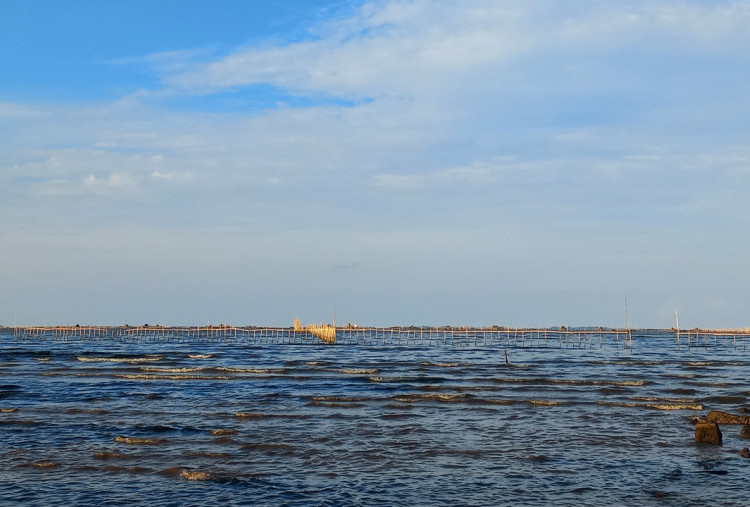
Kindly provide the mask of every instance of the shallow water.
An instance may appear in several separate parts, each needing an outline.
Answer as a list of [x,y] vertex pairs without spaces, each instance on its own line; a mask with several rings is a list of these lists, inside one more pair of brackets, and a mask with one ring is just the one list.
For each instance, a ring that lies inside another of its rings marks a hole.
[[364,345],[109,344],[76,342],[15,342],[12,336],[0,336],[0,500],[3,504],[148,505],[283,504],[362,504],[564,505],[643,504],[695,505],[718,501],[725,505],[746,505],[749,462],[737,453],[750,442],[739,439],[740,427],[723,426],[724,446],[695,445],[691,417],[716,409],[735,412],[748,405],[750,352],[730,342],[678,349],[672,335],[653,333],[635,336],[632,351],[610,343],[591,343],[589,348],[508,348],[509,365],[502,347],[476,348]]

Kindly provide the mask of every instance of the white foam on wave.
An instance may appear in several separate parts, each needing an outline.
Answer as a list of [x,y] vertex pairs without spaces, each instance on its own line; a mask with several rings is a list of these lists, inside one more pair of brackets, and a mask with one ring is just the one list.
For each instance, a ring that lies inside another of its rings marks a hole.
[[598,401],[597,404],[605,406],[629,408],[643,408],[661,410],[692,410],[696,411],[703,410],[703,405],[699,404],[677,403],[646,403],[624,402]]
[[533,405],[550,406],[555,406],[567,404],[565,403],[567,402],[550,400],[536,399],[531,399],[526,401],[528,402],[528,403]]
[[134,380],[230,380],[230,377],[224,376],[194,375],[176,375],[172,374],[168,375],[148,374],[144,373],[142,374],[115,374],[114,378],[122,378]]
[[360,369],[352,368],[345,368],[341,369],[331,370],[338,373],[353,375],[371,375],[376,374],[380,371],[378,369],[370,368],[364,368]]
[[225,367],[219,367],[215,369],[218,371],[236,373],[264,374],[282,374],[286,372],[283,368],[247,368]]
[[466,366],[472,366],[469,364],[464,364],[456,362],[430,362],[424,361],[419,364],[425,366],[430,366],[448,368],[452,368]]
[[149,356],[133,357],[104,357],[82,356],[77,356],[77,360],[80,362],[102,362],[125,363],[135,364],[149,362],[157,362],[163,359],[165,356],[155,356],[147,355]]
[[146,372],[174,373],[185,373],[203,371],[207,369],[203,367],[183,367],[179,368],[159,367],[141,367],[140,370]]
[[682,398],[660,397],[629,397],[628,399],[635,401],[654,402],[679,403],[677,404],[690,404],[695,403],[695,398]]

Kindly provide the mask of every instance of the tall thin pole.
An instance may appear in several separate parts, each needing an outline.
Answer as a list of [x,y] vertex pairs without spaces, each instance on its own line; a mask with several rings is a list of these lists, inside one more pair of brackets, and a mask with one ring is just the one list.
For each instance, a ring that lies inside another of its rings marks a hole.
[[629,322],[628,315],[628,305],[626,297],[625,300],[625,321],[626,335],[626,339],[629,343],[632,349],[632,336],[630,332]]
[[676,328],[677,342],[679,348],[680,342],[680,334],[679,317],[677,308],[675,310],[676,324]]
[[628,303],[626,297],[625,300],[625,326],[626,330],[629,330],[628,311]]

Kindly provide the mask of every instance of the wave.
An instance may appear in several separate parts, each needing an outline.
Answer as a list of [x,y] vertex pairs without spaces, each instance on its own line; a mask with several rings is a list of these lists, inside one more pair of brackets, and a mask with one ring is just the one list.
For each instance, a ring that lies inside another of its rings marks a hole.
[[412,383],[417,382],[421,383],[426,382],[432,382],[436,384],[442,384],[448,379],[447,377],[427,376],[405,376],[395,375],[393,376],[370,376],[367,380],[374,383]]
[[104,467],[105,471],[118,473],[122,472],[126,472],[132,474],[147,474],[153,471],[149,468],[138,466],[126,466],[112,465],[108,465]]
[[585,361],[590,364],[603,365],[612,365],[635,366],[655,366],[667,364],[665,361],[649,360],[651,361],[645,360],[641,361],[629,359],[623,359],[621,360],[591,360]]
[[249,419],[268,418],[298,419],[306,419],[310,417],[309,415],[305,414],[274,414],[254,412],[246,413],[248,412],[236,412],[234,416],[241,419],[245,418]]
[[18,395],[22,390],[21,386],[15,385],[0,385],[0,399],[10,398]]
[[118,451],[97,451],[92,456],[93,458],[99,460],[122,459],[128,459],[137,458],[137,456],[130,455],[126,454],[123,454]]
[[692,410],[699,411],[704,409],[703,405],[699,404],[648,404],[646,407],[661,410]]
[[140,367],[139,370],[144,372],[159,373],[184,373],[207,372],[235,373],[244,374],[283,374],[287,371],[282,368],[248,368],[226,367],[160,367],[152,366],[150,367]]
[[311,402],[312,405],[317,405],[326,407],[331,408],[359,408],[363,406],[359,403],[347,402]]
[[241,418],[254,418],[252,419],[268,417],[270,416],[267,414],[259,413],[255,413],[237,412],[234,417]]
[[59,467],[60,465],[59,463],[50,461],[37,461],[33,462],[28,462],[16,465],[12,468],[20,467],[27,468],[46,469],[50,469]]
[[341,369],[336,369],[331,371],[344,374],[351,375],[373,375],[379,373],[379,369],[369,368],[363,368],[359,369],[353,368],[345,368]]
[[700,387],[729,387],[730,385],[729,383],[723,382],[709,382],[695,381],[691,381],[686,383],[689,385]]
[[634,401],[655,402],[665,402],[672,403],[691,404],[696,402],[696,400],[691,398],[682,398],[660,397],[629,397],[627,398]]
[[352,403],[356,402],[371,401],[375,399],[370,397],[350,396],[315,396],[310,399],[316,402],[341,402]]
[[187,457],[193,457],[216,458],[225,458],[230,456],[230,454],[225,452],[196,451],[186,451],[182,454]]
[[168,367],[141,367],[139,371],[151,372],[174,373],[187,373],[192,372],[205,371],[210,368],[202,367],[176,367],[172,368]]
[[743,361],[723,361],[714,360],[710,361],[687,361],[683,363],[685,366],[692,367],[712,367],[717,366],[721,367],[734,366],[746,366],[750,365],[750,363]]
[[89,409],[73,408],[69,408],[65,410],[65,414],[88,414],[103,415],[108,413],[108,411],[103,409]]
[[251,443],[245,444],[241,446],[243,450],[252,451],[259,451],[267,453],[279,453],[290,454],[296,451],[295,447],[289,444],[272,443],[262,442],[257,443]]
[[199,380],[231,380],[231,377],[223,376],[195,375],[162,375],[140,374],[114,374],[113,377],[118,378],[122,378],[134,380]]
[[694,404],[678,403],[674,404],[662,403],[645,403],[623,402],[599,401],[598,400],[597,405],[628,408],[644,408],[662,410],[694,410],[696,411],[703,410],[703,405],[699,404]]
[[495,405],[512,405],[516,403],[516,400],[510,399],[500,399],[478,398],[471,398],[467,400],[470,403],[480,404]]
[[283,374],[287,371],[283,368],[247,368],[225,367],[217,367],[216,370],[222,372],[241,373],[264,374]]
[[473,366],[470,364],[454,362],[428,362],[424,361],[419,363],[422,366],[430,366],[446,368],[467,367]]
[[523,384],[530,384],[553,385],[559,384],[574,385],[588,385],[597,386],[601,385],[608,386],[637,387],[648,385],[648,381],[642,379],[636,380],[624,380],[620,381],[616,380],[592,379],[561,379],[541,377],[535,378],[518,377],[510,378],[493,378],[489,380],[500,383]]
[[6,425],[10,426],[14,425],[33,426],[41,426],[45,424],[44,422],[27,419],[14,419],[12,420],[0,420],[0,425]]
[[445,402],[465,401],[469,396],[465,394],[418,394],[400,395],[392,397],[394,401],[410,403],[426,400]]
[[702,399],[705,402],[709,402],[721,404],[726,404],[741,405],[745,404],[747,400],[746,396],[742,395],[717,395],[713,396],[709,396]]
[[547,400],[535,399],[531,399],[526,402],[532,405],[551,406],[565,405],[568,402],[559,401]]
[[80,362],[102,362],[125,363],[134,364],[148,362],[157,362],[163,360],[165,356],[153,355],[145,355],[147,356],[133,357],[105,357],[83,356],[77,356],[76,359]]

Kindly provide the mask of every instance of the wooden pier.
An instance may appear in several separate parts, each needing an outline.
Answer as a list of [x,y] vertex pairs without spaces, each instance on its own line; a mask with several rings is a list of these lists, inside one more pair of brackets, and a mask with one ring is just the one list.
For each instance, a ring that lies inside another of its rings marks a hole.
[[601,348],[606,345],[621,348],[632,348],[634,335],[637,340],[656,335],[672,339],[678,348],[703,348],[716,347],[746,350],[750,330],[642,330],[598,328],[510,328],[493,326],[484,328],[462,327],[363,327],[349,326],[336,328],[327,324],[323,334],[317,326],[300,327],[210,326],[84,326],[32,326],[8,328],[16,341],[113,342],[128,343],[207,343],[260,344],[314,344],[473,347],[518,347]]

